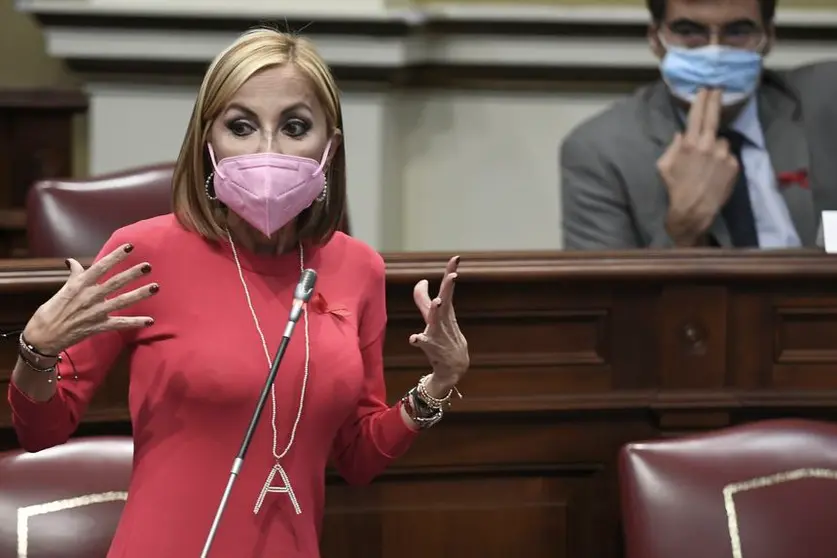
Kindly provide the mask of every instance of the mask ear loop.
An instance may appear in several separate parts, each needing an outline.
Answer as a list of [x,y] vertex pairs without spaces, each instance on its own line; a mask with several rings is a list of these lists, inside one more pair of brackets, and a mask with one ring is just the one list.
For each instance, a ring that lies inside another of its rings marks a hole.
[[213,166],[213,170],[216,174],[222,178],[227,178],[219,170],[213,147],[212,147],[211,143],[207,143],[207,147],[210,159]]
[[[326,147],[320,164],[317,170],[314,174],[315,175],[323,172],[326,165],[332,144],[332,140],[330,139]],[[316,199],[317,202],[324,202],[327,196],[328,184],[327,177],[324,176],[324,185],[323,189]]]
[[313,174],[316,175],[323,172],[325,165],[327,164],[329,155],[333,140],[331,138],[328,142],[318,168]]

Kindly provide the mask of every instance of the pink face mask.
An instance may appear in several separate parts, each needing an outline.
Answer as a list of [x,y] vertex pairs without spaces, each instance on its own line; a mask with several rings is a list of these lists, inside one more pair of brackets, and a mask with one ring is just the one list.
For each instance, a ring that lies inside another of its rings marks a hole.
[[328,158],[331,145],[329,140],[321,162],[308,158],[272,153],[259,153],[225,158],[216,162],[213,147],[208,144],[209,154],[215,171],[213,183],[217,199],[248,223],[268,237],[282,228],[312,204],[325,188],[324,166]]

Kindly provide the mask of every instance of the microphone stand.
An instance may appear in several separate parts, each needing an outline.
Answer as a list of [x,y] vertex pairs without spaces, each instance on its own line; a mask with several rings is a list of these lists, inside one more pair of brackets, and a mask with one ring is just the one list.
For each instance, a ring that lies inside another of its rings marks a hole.
[[310,300],[317,275],[314,270],[306,269],[303,273],[294,293],[294,299],[288,322],[273,361],[266,381],[243,439],[238,453],[233,462],[227,484],[222,496],[202,551],[201,558],[208,558],[213,543],[230,495],[235,482],[241,470],[247,452],[279,369],[292,334],[301,315],[304,305]]

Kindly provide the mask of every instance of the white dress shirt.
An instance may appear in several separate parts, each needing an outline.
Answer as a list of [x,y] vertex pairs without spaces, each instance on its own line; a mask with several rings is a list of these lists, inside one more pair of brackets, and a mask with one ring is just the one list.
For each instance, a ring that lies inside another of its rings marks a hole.
[[742,149],[742,160],[748,184],[749,192],[760,248],[789,248],[800,247],[801,243],[782,194],[779,190],[779,186],[766,145],[764,134],[758,116],[757,100],[753,97],[730,127],[744,136],[747,140]]

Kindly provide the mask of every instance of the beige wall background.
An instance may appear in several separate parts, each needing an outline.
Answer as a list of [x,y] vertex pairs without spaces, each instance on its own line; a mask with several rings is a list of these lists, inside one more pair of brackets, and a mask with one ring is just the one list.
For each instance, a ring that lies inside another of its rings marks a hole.
[[[0,1],[0,87],[66,87],[80,84],[79,80],[68,71],[61,61],[51,57],[46,53],[43,34],[33,17],[15,10],[15,3],[10,0]],[[471,6],[480,5],[513,6],[522,4],[552,6],[591,6],[614,5],[641,7],[645,5],[644,0],[527,0],[523,2],[518,0],[414,0],[407,2],[397,0],[386,3],[400,5],[411,4],[419,6],[424,5],[460,5]],[[828,8],[837,9],[837,0],[781,0],[781,9]]]
[[[350,90],[343,97],[348,159],[350,208],[355,235],[381,251],[464,251],[560,249],[562,245],[558,146],[573,128],[628,92],[615,83],[567,83],[536,91],[486,89]],[[102,74],[83,83],[91,98],[90,116],[77,126],[76,174],[108,172],[175,159],[197,90],[194,86],[144,79],[129,81]],[[409,44],[364,37],[312,36],[327,59],[353,62],[358,57],[375,60],[414,56],[417,51],[453,63],[547,64],[563,67],[605,59],[614,66],[651,68],[655,63],[644,40],[559,37],[446,36],[433,38],[432,44]],[[116,41],[125,31],[53,29],[49,48],[77,58],[94,57],[117,50],[136,59],[208,61],[234,38],[236,33],[197,33],[190,36],[188,48],[182,48],[182,38],[135,29],[128,41]],[[43,35],[29,16],[14,11],[12,2],[0,0],[0,81],[4,87],[67,86],[77,82],[59,62],[46,55]],[[100,10],[106,4],[120,9],[199,12],[209,10],[212,4],[219,13],[233,9],[227,0],[19,0],[57,10],[75,9]],[[767,62],[785,67],[837,56],[837,41],[806,43],[783,42]],[[380,17],[388,17],[384,0],[309,0],[307,7],[331,14],[345,6],[379,12]],[[280,13],[301,8],[292,0],[235,0],[235,13]],[[602,6],[605,0],[512,2],[495,2],[522,14],[526,4]],[[782,7],[831,7],[837,16],[837,0],[783,0]],[[634,8],[632,18],[645,21],[644,0],[607,0],[606,4]],[[489,12],[491,2],[423,0],[418,3],[481,5]],[[554,17],[565,17],[570,10],[555,9]],[[822,16],[813,14],[806,18],[819,23]],[[837,29],[837,17],[828,18]]]
[[[15,3],[11,0],[3,0],[0,4],[0,87],[66,87],[80,84],[79,80],[68,71],[61,61],[51,57],[46,52],[43,34],[33,17],[15,10]],[[457,5],[474,6],[479,5],[512,6],[523,4],[550,6],[593,6],[612,5],[644,7],[644,0],[525,0],[414,0],[410,1],[390,0],[386,4],[395,5]],[[837,8],[837,0],[781,0],[781,9],[794,8]]]
[[0,3],[0,86],[7,88],[46,87],[67,87],[78,85],[78,81],[71,75],[60,61],[46,54],[43,34],[34,19],[29,15],[16,11],[14,1],[5,0]]

